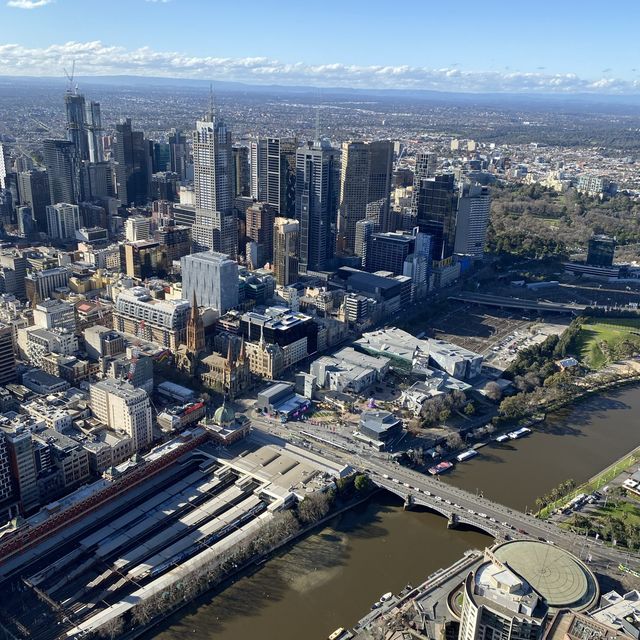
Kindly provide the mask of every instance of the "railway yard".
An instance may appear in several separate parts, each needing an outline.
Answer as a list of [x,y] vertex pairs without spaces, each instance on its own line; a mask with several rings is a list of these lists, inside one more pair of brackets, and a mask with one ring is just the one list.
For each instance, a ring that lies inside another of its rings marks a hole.
[[330,475],[339,475],[340,470],[327,467],[324,460],[296,447],[259,444],[250,438],[225,451],[209,442],[201,445],[156,475],[127,492],[126,499],[113,500],[109,514],[85,517],[72,536],[53,545],[44,553],[35,549],[20,560],[21,566],[5,565],[0,580],[4,579],[0,615],[18,631],[29,628],[29,637],[39,640],[68,636],[80,637],[96,629],[183,578],[192,570],[206,563],[223,561],[228,551],[255,533],[272,518],[275,512],[312,491],[322,489]]

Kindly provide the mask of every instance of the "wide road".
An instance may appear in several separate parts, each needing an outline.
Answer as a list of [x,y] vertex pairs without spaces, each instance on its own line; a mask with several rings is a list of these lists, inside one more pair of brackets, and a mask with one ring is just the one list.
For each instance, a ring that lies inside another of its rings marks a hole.
[[[426,475],[385,459],[384,455],[350,442],[350,450],[345,450],[346,439],[338,438],[336,434],[322,433],[327,442],[311,439],[307,440],[314,450],[329,459],[342,462],[360,470],[366,470],[375,484],[392,492],[404,499],[410,496],[413,504],[424,506],[448,517],[455,514],[459,523],[471,525],[484,531],[499,539],[543,539],[566,549],[585,561],[597,564],[605,568],[613,564],[623,563],[637,570],[640,565],[637,556],[621,549],[609,547],[602,542],[561,529],[555,524],[534,517],[454,486],[435,476]],[[267,430],[288,441],[292,436],[301,438],[298,431],[268,420],[254,420],[254,425],[259,426],[254,432],[259,439],[260,429]],[[299,429],[307,429],[307,424],[301,424]]]

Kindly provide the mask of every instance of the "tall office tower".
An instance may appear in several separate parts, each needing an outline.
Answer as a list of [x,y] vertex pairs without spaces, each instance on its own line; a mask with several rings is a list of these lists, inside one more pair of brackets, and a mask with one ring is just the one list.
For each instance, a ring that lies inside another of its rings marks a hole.
[[19,235],[25,238],[31,238],[34,234],[36,230],[36,226],[31,207],[29,206],[19,206],[16,211]]
[[140,216],[135,216],[126,219],[125,224],[125,237],[127,241],[132,242],[142,240],[146,240],[150,238],[151,222],[151,218]]
[[411,205],[414,212],[417,210],[419,189],[422,179],[435,177],[437,166],[437,154],[434,152],[423,152],[417,154],[413,182],[412,202]]
[[297,252],[299,241],[300,224],[297,220],[279,217],[276,217],[274,224],[274,249],[273,264],[274,274],[277,284],[283,286],[289,285],[295,283],[298,278],[298,257]]
[[170,146],[168,143],[158,142],[152,142],[152,173],[165,172],[170,170]]
[[296,154],[298,143],[296,138],[268,138],[262,142],[266,145],[266,193],[265,201],[274,208],[279,216],[290,217],[295,215],[295,196],[296,176],[295,172],[296,160]]
[[227,213],[232,210],[232,170],[233,162],[231,134],[221,116],[209,113],[206,120],[197,121],[196,129],[193,133],[194,183],[196,201],[196,208],[211,212]]
[[233,157],[233,194],[234,198],[241,197],[246,197],[250,196],[250,180],[251,182],[249,159],[249,147],[242,145],[234,145],[232,149]]
[[415,241],[413,236],[394,232],[373,233],[367,243],[365,268],[370,272],[383,271],[391,272],[395,275],[402,275],[404,270],[404,264],[407,258],[414,250]]
[[[203,210],[196,208],[195,215],[195,220],[192,227],[193,252],[216,251],[227,254],[235,258],[237,254],[238,238],[238,226],[237,213],[235,209],[223,213],[216,211]],[[174,207],[174,214],[179,211]]]
[[90,390],[90,402],[93,413],[101,422],[113,429],[123,430],[132,438],[134,450],[138,451],[150,445],[153,439],[152,424],[152,411],[148,395],[143,389],[134,387],[130,383],[119,380],[109,378],[91,385]]
[[250,144],[250,196],[255,200],[266,201],[267,187],[266,181],[267,171],[267,147],[266,140],[261,139]]
[[34,169],[34,164],[33,160],[29,157],[25,155],[21,155],[15,158],[14,165],[14,169],[16,173],[24,172],[29,171]]
[[416,301],[424,298],[429,291],[432,268],[431,249],[432,240],[430,236],[420,232],[418,226],[412,229],[411,234],[414,238],[414,242],[413,253],[410,254],[405,261],[403,275],[410,277],[412,282],[412,300]]
[[253,268],[260,268],[273,259],[273,244],[274,230],[275,208],[265,203],[257,202],[246,209],[246,236],[252,241],[257,244],[257,263],[253,264]]
[[[463,596],[458,640],[487,640],[491,638],[499,638],[503,640],[540,640],[544,634],[549,608],[543,597],[522,577],[505,564],[490,556],[490,552],[485,552],[489,560],[481,565],[467,576],[462,589]],[[545,568],[536,566],[537,571],[541,571]]]
[[12,474],[18,493],[20,501],[20,507],[23,514],[27,513],[39,506],[40,502],[37,480],[37,472],[33,448],[31,432],[23,426],[13,430],[8,430],[4,432],[8,456]]
[[103,162],[90,163],[86,164],[82,173],[83,181],[83,192],[86,198],[97,198],[101,199],[106,198],[115,198],[116,194],[114,183],[113,168],[110,162],[102,161]]
[[69,91],[65,95],[64,99],[65,103],[66,119],[67,139],[73,143],[77,151],[77,156],[80,161],[89,161],[90,157],[89,151],[88,134],[86,123],[86,107],[84,95]]
[[420,183],[417,210],[417,223],[421,232],[432,236],[432,258],[434,262],[442,263],[450,260],[454,252],[457,204],[457,197],[454,178],[454,174],[441,174],[431,178],[423,178]]
[[355,255],[360,257],[362,266],[366,266],[367,247],[370,239],[376,229],[376,226],[373,220],[365,219],[357,222],[356,225],[354,253]]
[[187,178],[188,152],[187,139],[183,133],[173,128],[168,137],[170,160],[170,170],[178,175],[180,181],[185,181]]
[[4,385],[16,381],[16,367],[13,338],[13,330],[11,326],[0,324],[0,385]]
[[143,132],[132,130],[131,119],[128,118],[116,126],[116,140],[114,153],[116,164],[115,168],[117,192],[119,198],[123,206],[138,205],[143,205],[147,203],[150,191],[152,162],[150,141],[145,140]]
[[338,232],[343,246],[348,253],[354,254],[356,223],[366,218],[369,210],[375,209],[378,215],[380,229],[390,230],[389,213],[393,163],[393,143],[389,141],[357,142],[343,142],[338,221]]
[[238,264],[227,255],[216,252],[208,251],[184,256],[181,260],[182,282],[182,298],[186,300],[192,300],[195,295],[200,305],[216,309],[221,315],[238,305],[239,299],[239,289]]
[[49,238],[57,240],[76,240],[75,232],[80,229],[80,213],[78,205],[66,203],[60,203],[47,206],[47,231]]
[[92,163],[99,163],[104,161],[104,149],[103,142],[104,130],[102,126],[100,102],[90,101],[85,105],[85,125],[86,129],[89,154],[89,161]]
[[76,146],[72,141],[49,139],[44,139],[43,144],[43,150],[44,162],[47,170],[50,196],[50,204],[56,204],[62,202],[75,204],[80,201],[81,188],[80,179],[80,165]]
[[305,274],[309,271],[322,270],[326,268],[333,254],[339,179],[337,153],[327,141],[309,142],[297,151],[296,162],[296,218],[300,223],[299,258],[299,272]]
[[490,218],[491,198],[489,188],[481,185],[465,183],[460,190],[460,196],[458,202],[457,218],[454,249],[456,253],[470,256],[474,258],[482,258],[485,250],[487,229]]
[[7,150],[4,144],[0,144],[0,189],[4,189],[7,188],[5,182],[7,174],[10,173],[9,160]]
[[48,175],[46,171],[27,171],[18,174],[18,185],[21,203],[30,208],[38,231],[45,233],[47,232],[47,220],[46,207],[51,204]]

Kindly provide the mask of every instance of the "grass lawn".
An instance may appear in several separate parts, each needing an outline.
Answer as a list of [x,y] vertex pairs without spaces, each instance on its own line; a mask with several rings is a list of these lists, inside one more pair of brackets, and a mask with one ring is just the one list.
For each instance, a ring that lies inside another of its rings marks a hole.
[[638,503],[625,500],[616,500],[608,503],[606,507],[600,507],[595,513],[596,517],[609,518],[617,518],[627,523],[640,527],[640,509]]
[[611,356],[618,345],[624,342],[631,342],[636,344],[640,351],[640,319],[628,318],[615,318],[607,319],[589,318],[584,323],[581,330],[576,339],[573,348],[582,362],[594,369],[601,368],[616,358]]

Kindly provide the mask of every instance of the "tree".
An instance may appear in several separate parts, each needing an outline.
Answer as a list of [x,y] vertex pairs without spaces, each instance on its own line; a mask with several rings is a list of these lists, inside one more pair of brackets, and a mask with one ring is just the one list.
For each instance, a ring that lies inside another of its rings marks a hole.
[[500,387],[497,383],[492,381],[486,385],[485,390],[486,397],[493,401],[497,402],[502,399],[502,391]]
[[451,416],[451,411],[448,409],[444,409],[440,412],[439,417],[439,419],[441,423],[446,423],[446,422]]
[[448,434],[446,438],[446,443],[448,448],[453,450],[457,449],[461,447],[463,443],[461,436],[457,432],[453,432]]
[[310,524],[319,520],[325,516],[330,510],[333,499],[333,494],[327,491],[323,492],[317,491],[306,496],[298,505],[298,517],[303,524]]
[[359,474],[355,476],[354,486],[357,491],[366,491],[369,487],[369,478],[363,474]]
[[473,402],[469,402],[465,405],[464,410],[464,414],[468,416],[471,416],[475,414],[475,408]]

